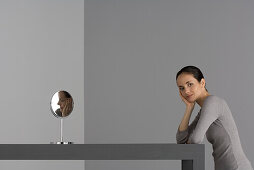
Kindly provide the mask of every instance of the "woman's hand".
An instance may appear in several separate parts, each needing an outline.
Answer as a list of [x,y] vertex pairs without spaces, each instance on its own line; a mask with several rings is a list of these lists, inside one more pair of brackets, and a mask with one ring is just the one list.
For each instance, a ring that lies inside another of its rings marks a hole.
[[189,110],[193,110],[195,105],[195,102],[192,103],[192,102],[187,101],[181,93],[179,89],[179,94],[182,100],[186,105],[186,108],[191,109]]
[[73,108],[72,105],[72,98],[67,98],[65,102],[65,105],[63,109],[62,116],[64,117],[69,115]]

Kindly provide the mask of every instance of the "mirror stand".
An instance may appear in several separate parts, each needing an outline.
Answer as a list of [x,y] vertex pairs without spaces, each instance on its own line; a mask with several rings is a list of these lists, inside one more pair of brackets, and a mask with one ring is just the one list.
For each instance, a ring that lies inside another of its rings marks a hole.
[[61,118],[60,121],[60,141],[56,142],[51,142],[51,144],[73,144],[73,142],[64,142],[63,139],[63,118]]
[[71,113],[73,110],[74,104],[72,96],[67,91],[61,90],[62,91],[57,91],[52,97],[50,104],[51,107],[50,108],[51,111],[54,116],[60,119],[60,141],[56,142],[49,142],[52,144],[73,144],[73,142],[64,142],[63,139],[63,119],[68,117]]

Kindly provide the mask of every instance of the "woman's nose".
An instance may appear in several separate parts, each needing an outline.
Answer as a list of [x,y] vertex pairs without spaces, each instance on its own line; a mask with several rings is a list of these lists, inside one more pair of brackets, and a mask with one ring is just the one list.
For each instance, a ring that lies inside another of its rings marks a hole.
[[191,93],[189,92],[191,91],[187,88],[186,87],[184,93],[187,94]]

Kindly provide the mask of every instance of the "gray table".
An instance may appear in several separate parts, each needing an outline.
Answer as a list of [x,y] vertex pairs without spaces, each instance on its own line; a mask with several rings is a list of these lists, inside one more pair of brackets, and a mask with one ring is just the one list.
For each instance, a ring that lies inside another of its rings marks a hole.
[[76,144],[66,145],[44,144],[0,144],[0,160],[182,160],[182,170],[205,170],[205,149],[204,144],[168,144],[165,143],[161,144]]

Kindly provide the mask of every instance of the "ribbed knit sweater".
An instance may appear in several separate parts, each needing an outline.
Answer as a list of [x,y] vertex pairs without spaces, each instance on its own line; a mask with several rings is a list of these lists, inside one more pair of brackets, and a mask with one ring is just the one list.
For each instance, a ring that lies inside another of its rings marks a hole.
[[193,121],[188,127],[185,131],[177,131],[176,138],[178,144],[184,144],[185,142],[198,144],[201,143],[206,135],[208,141],[212,144],[213,150],[213,154],[215,166],[215,170],[253,170],[250,162],[247,158],[243,151],[238,133],[237,127],[234,120],[231,112],[225,100],[213,95],[209,95],[205,100],[202,107]]

